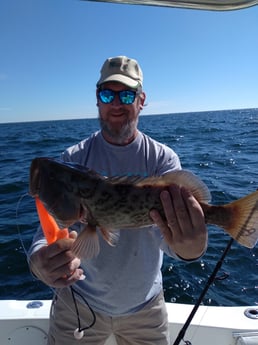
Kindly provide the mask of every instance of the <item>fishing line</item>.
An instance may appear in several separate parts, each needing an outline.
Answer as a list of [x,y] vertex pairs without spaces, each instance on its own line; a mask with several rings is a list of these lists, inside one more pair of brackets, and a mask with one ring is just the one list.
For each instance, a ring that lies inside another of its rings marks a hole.
[[[187,341],[184,340],[184,335],[200,305],[204,297],[212,283],[215,281],[217,273],[221,267],[224,259],[231,247],[235,239],[231,238],[226,247],[221,257],[217,263],[202,292],[193,309],[181,330],[178,335],[173,345],[179,345],[179,344],[182,339],[184,341],[186,345],[191,345],[191,342]],[[238,238],[246,228],[254,213],[256,209],[256,203],[253,207],[245,222],[242,226],[240,232],[239,230],[238,235],[235,240],[238,240]]]
[[216,280],[216,276],[223,263],[224,259],[231,247],[235,239],[231,238],[223,252],[215,267],[198,299],[184,325],[178,334],[178,335],[173,345],[179,345],[182,339],[186,345],[191,345],[191,342],[187,340],[184,340],[185,333],[189,326],[201,303],[212,283]]
[[26,248],[25,247],[24,243],[20,229],[20,225],[18,223],[18,215],[19,217],[18,213],[20,205],[22,201],[26,196],[31,196],[27,193],[26,193],[20,197],[17,203],[16,212],[16,221],[17,231],[22,248],[27,258],[28,256],[28,252]]

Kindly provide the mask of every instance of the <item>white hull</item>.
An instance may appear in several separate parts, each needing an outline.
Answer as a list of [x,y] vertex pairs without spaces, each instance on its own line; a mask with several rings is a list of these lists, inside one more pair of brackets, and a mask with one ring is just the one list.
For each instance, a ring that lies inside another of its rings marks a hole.
[[[200,306],[185,335],[184,339],[191,341],[192,345],[258,345],[258,307],[212,307]],[[3,300],[0,303],[0,345],[26,345],[31,344],[46,345],[48,325],[48,319],[51,301],[39,301],[43,304],[38,308],[27,308],[29,301]],[[171,345],[173,344],[178,334],[188,317],[193,307],[192,305],[178,304],[167,303],[169,318],[171,341]],[[112,336],[106,343],[106,345],[115,345],[116,343]]]

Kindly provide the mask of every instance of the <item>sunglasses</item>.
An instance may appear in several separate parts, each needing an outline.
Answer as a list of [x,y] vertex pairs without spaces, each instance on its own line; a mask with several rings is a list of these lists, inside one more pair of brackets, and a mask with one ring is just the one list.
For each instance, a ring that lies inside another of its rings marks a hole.
[[108,89],[98,90],[98,96],[101,102],[105,104],[110,104],[114,99],[117,94],[122,105],[123,104],[129,105],[131,104],[135,101],[136,95],[140,93],[135,91],[129,90],[115,91]]

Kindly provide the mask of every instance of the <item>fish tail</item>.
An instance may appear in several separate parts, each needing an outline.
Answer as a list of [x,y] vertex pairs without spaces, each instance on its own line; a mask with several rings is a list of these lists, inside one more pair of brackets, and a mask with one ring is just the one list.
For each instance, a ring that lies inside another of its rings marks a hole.
[[[258,238],[258,191],[257,191],[244,197],[229,204],[222,206],[211,206],[211,209],[207,212],[204,211],[207,223],[214,224],[223,227],[227,231],[229,235],[242,245],[249,248],[253,248],[257,242]],[[212,209],[214,207],[218,210],[213,213]]]
[[35,197],[35,201],[38,214],[42,229],[43,229],[44,235],[46,239],[48,244],[49,244],[53,243],[59,239],[64,238],[69,238],[69,233],[67,228],[60,230],[55,220],[47,211],[45,207],[38,197]]
[[81,259],[90,259],[98,255],[99,251],[100,251],[98,233],[97,235],[96,227],[94,226],[86,225],[86,226],[80,233],[76,239],[72,246],[72,251],[75,256]]

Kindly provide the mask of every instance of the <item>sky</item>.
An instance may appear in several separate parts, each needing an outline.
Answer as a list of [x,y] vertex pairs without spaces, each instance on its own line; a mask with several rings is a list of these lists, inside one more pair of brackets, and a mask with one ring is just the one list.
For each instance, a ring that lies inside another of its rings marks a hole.
[[101,67],[106,58],[119,55],[125,55],[137,59],[142,68],[144,76],[144,90],[147,96],[146,103],[142,114],[155,114],[250,108],[258,108],[258,6],[242,10],[221,12],[119,4],[74,0],[0,0],[0,122],[39,121],[53,119],[76,119],[97,117],[95,90]]

